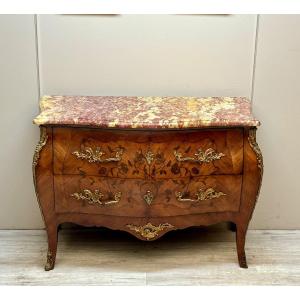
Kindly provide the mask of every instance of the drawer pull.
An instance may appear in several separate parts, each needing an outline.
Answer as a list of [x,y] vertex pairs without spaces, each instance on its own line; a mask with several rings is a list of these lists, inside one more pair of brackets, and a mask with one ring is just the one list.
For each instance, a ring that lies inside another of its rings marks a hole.
[[107,201],[106,202],[100,201],[104,198],[104,194],[102,193],[98,190],[96,190],[93,192],[90,190],[86,189],[79,193],[74,193],[70,195],[78,200],[83,200],[87,201],[88,204],[109,205],[118,203],[120,201],[122,193],[120,192],[115,193],[114,197],[113,195],[113,200]]
[[123,152],[123,149],[119,148],[115,150],[115,157],[106,158],[102,158],[103,155],[105,155],[105,152],[100,149],[102,148],[97,147],[95,150],[95,152],[92,148],[88,147],[83,150],[85,151],[75,151],[71,153],[80,159],[84,159],[88,161],[90,163],[99,163],[112,162],[116,162],[121,161]]
[[174,226],[168,223],[160,224],[157,226],[150,223],[146,223],[148,224],[142,226],[138,226],[131,224],[126,225],[129,229],[136,232],[148,240],[152,239],[158,236],[159,232],[164,230],[165,229],[173,228]]
[[154,197],[153,193],[151,191],[147,191],[145,195],[144,194],[143,198],[148,205],[151,205],[152,201],[153,201]]
[[196,194],[195,193],[196,199],[183,198],[183,194],[185,193],[179,192],[175,192],[175,195],[178,201],[185,202],[196,202],[210,200],[214,198],[218,198],[226,195],[225,193],[216,191],[212,188],[209,188],[205,190],[201,189],[200,188]]
[[214,149],[210,148],[205,151],[205,153],[200,147],[194,155],[196,157],[183,157],[183,154],[179,152],[176,150],[174,151],[174,155],[177,161],[181,162],[188,161],[196,162],[201,163],[207,163],[212,162],[212,161],[221,159],[221,158],[226,155],[222,153],[217,153]]

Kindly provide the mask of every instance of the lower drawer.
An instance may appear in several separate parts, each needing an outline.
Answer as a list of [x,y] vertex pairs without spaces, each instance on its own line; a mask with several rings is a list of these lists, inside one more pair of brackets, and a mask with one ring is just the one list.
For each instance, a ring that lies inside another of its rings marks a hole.
[[235,212],[239,210],[242,180],[242,176],[238,175],[201,176],[192,179],[186,178],[180,179],[154,180],[150,181],[135,179],[118,179],[103,177],[71,175],[57,175],[54,177],[55,197],[55,208],[57,213],[75,213],[98,214],[117,216],[140,217],[162,217],[214,212],[224,212],[228,211]]
[[140,216],[145,216],[147,212],[147,205],[141,198],[144,181],[132,179],[132,180],[117,179],[104,177],[89,176],[69,175],[58,175],[54,177],[55,201],[55,210],[59,213],[75,213],[98,214],[120,216],[127,216],[131,217]]
[[153,193],[153,200],[148,211],[148,216],[155,217],[162,217],[184,215],[215,212],[235,212],[239,211],[242,180],[242,176],[238,175],[234,176],[222,175],[217,176],[206,176],[196,177],[192,179],[182,179],[161,181],[156,183],[157,188]]

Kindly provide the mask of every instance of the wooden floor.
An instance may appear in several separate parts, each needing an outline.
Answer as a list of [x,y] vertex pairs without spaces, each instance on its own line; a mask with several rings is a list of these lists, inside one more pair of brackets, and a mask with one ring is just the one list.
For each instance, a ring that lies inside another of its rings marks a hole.
[[249,269],[240,269],[237,263],[234,233],[226,230],[217,230],[213,228],[192,228],[169,233],[159,240],[154,242],[141,242],[125,232],[116,232],[106,229],[64,229],[60,231],[56,266],[54,270],[47,272],[43,270],[46,254],[46,236],[44,230],[0,230],[0,285],[7,285],[300,285],[300,231],[248,231],[246,247]]

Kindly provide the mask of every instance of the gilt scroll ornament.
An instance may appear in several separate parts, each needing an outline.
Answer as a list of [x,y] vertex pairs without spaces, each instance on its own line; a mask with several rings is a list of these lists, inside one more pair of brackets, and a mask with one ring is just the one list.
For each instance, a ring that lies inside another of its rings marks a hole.
[[87,201],[88,204],[96,204],[101,206],[102,205],[109,205],[118,203],[120,201],[122,194],[121,192],[114,193],[113,200],[103,202],[102,199],[104,198],[104,194],[100,192],[100,191],[96,189],[94,192],[88,189],[86,189],[81,192],[71,194],[70,196],[75,198],[78,200],[82,200]]
[[214,149],[210,148],[209,148],[205,151],[203,151],[200,147],[194,155],[196,157],[183,157],[183,154],[179,152],[176,150],[174,151],[174,155],[177,161],[182,162],[188,161],[202,163],[209,163],[215,160],[218,160],[222,158],[222,157],[226,155],[222,153],[217,153]]
[[261,178],[263,174],[263,158],[262,153],[256,141],[256,129],[250,129],[249,132],[249,138],[248,136],[249,143],[251,147],[255,153],[257,157],[258,162],[258,166],[261,171]]
[[45,127],[41,126],[40,129],[40,139],[35,149],[33,159],[32,165],[33,177],[34,186],[36,195],[40,209],[42,213],[43,219],[45,220],[44,214],[42,209],[41,206],[38,192],[37,187],[36,168],[38,164],[40,157],[40,153],[42,149],[46,144],[48,140],[47,130]]
[[82,151],[74,151],[72,154],[76,156],[79,159],[87,160],[90,163],[97,163],[116,162],[121,161],[123,152],[123,149],[119,148],[115,150],[115,156],[113,157],[106,158],[102,158],[106,153],[103,151],[98,146],[94,151],[91,147],[87,147]]
[[136,232],[142,236],[142,237],[147,239],[148,240],[153,239],[158,236],[159,232],[164,231],[162,230],[173,228],[174,226],[168,223],[160,224],[157,226],[150,223],[146,223],[148,224],[142,226],[138,226],[131,224],[126,225],[129,229]]
[[249,134],[248,139],[250,146],[255,153],[257,160],[257,165],[260,171],[260,176],[259,185],[256,196],[256,201],[257,201],[260,191],[262,183],[263,171],[264,167],[263,162],[263,158],[262,153],[256,141],[256,128],[254,128],[249,130]]
[[214,198],[218,198],[226,195],[225,193],[216,191],[212,188],[209,188],[205,190],[201,189],[200,188],[196,194],[195,193],[196,198],[195,199],[185,198],[183,197],[184,193],[182,192],[175,192],[176,199],[179,201],[184,202],[197,202],[210,200]]
[[38,163],[38,161],[40,157],[40,152],[45,145],[46,145],[48,138],[47,132],[45,127],[41,127],[40,130],[40,139],[35,149],[33,159],[33,165],[32,163],[33,170],[33,174],[35,174],[35,168]]

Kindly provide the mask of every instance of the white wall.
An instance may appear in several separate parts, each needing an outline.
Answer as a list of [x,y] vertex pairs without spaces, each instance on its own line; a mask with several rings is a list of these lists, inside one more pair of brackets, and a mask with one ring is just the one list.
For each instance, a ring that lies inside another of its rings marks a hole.
[[[38,139],[37,128],[30,122],[38,110],[38,87],[43,94],[122,95],[163,95],[234,96],[239,95],[251,97],[253,91],[254,112],[261,120],[263,125],[259,130],[258,138],[265,158],[265,174],[262,191],[251,225],[252,228],[300,228],[297,180],[297,171],[300,167],[298,155],[299,141],[295,139],[299,125],[299,103],[296,98],[299,93],[299,84],[300,16],[260,16],[258,31],[256,15],[189,16],[185,15],[121,15],[117,16],[59,15],[42,15],[37,17],[37,27],[34,23],[34,16],[0,16],[1,52],[0,62],[1,96],[0,127],[2,139],[6,144],[0,148],[0,160],[3,171],[0,186],[1,191],[0,228],[39,228],[43,226],[33,188],[31,173],[31,161],[34,147]],[[37,76],[36,45],[38,49],[39,67],[39,86]],[[254,82],[252,76],[254,69],[255,75]],[[37,39],[34,34],[37,28]]]
[[250,96],[256,15],[232,16],[134,15],[101,16],[41,15],[39,19],[39,37],[42,92],[48,94],[126,95],[242,95]]
[[299,100],[300,92],[300,15],[266,15],[259,18],[259,31],[257,45],[257,55],[255,77],[254,96],[253,100],[254,112],[262,122],[258,137],[264,155],[265,171],[261,194],[251,227],[260,228],[300,228],[300,183],[299,179],[300,161],[300,104]]
[[38,129],[32,125],[32,119],[38,112],[38,86],[35,43],[35,31],[34,16],[26,15],[0,15],[0,99],[1,103],[0,118],[0,134],[1,138],[0,157],[1,174],[0,187],[0,228],[34,228],[42,226],[42,220],[35,196],[32,177],[32,159],[34,148],[39,136]]

